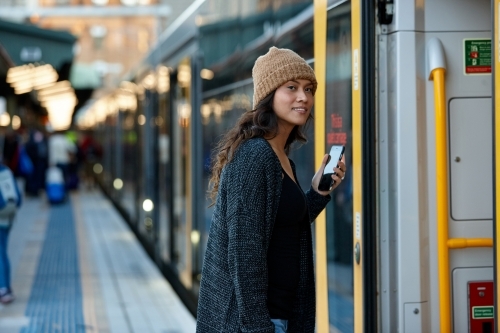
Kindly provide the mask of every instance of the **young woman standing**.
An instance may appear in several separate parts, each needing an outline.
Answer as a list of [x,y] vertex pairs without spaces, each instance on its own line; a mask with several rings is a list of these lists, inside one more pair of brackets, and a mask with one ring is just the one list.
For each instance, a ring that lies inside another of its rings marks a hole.
[[254,65],[252,74],[254,82],[254,109],[243,114],[234,128],[230,130],[218,144],[211,180],[213,187],[211,192],[215,205],[203,267],[198,310],[197,332],[246,332],[273,333],[314,332],[315,322],[315,288],[311,230],[310,225],[329,201],[331,191],[340,184],[347,169],[343,161],[339,163],[332,178],[336,181],[330,191],[319,191],[318,186],[328,155],[324,156],[321,167],[313,177],[310,189],[305,194],[297,182],[294,164],[288,157],[290,146],[295,141],[306,141],[302,128],[310,118],[317,84],[313,69],[300,56],[290,50],[272,47],[268,53],[258,58]]

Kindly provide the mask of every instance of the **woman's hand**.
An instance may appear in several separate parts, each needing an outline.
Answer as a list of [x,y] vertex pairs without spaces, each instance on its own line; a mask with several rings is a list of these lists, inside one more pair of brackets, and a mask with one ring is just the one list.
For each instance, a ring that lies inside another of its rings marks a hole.
[[345,176],[346,170],[345,161],[345,157],[343,156],[341,162],[340,160],[337,167],[333,168],[333,173],[332,178],[334,182],[331,189],[328,191],[324,191],[318,190],[318,186],[321,178],[323,174],[323,171],[327,163],[329,154],[326,154],[323,159],[322,163],[320,167],[314,176],[312,180],[312,186],[315,191],[324,196],[328,195],[341,183]]

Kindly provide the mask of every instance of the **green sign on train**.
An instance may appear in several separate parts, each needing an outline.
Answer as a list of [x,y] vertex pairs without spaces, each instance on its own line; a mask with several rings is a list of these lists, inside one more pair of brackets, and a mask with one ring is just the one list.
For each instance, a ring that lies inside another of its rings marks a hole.
[[465,54],[464,69],[464,74],[468,75],[481,74],[486,74],[491,73],[492,69],[491,63],[492,51],[492,44],[491,39],[464,39],[464,50]]
[[494,307],[492,306],[476,306],[472,307],[472,318],[475,319],[487,319],[494,318]]

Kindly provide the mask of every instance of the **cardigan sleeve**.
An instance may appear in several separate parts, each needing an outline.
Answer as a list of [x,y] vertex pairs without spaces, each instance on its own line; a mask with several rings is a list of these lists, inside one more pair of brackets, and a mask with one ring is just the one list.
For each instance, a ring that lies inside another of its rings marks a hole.
[[312,223],[323,209],[325,208],[326,204],[330,201],[331,197],[330,195],[324,196],[315,191],[312,187],[306,192],[306,197],[309,214],[310,223]]
[[230,273],[235,289],[236,301],[238,308],[240,326],[241,332],[264,333],[274,333],[274,326],[271,321],[267,307],[267,285],[268,281],[267,258],[267,246],[271,232],[270,217],[269,200],[273,200],[274,193],[271,194],[269,182],[273,182],[272,169],[269,161],[271,157],[261,151],[254,149],[235,156],[231,166],[230,178],[239,180],[235,184],[229,180],[227,186],[228,208],[226,213],[228,230],[228,264]]

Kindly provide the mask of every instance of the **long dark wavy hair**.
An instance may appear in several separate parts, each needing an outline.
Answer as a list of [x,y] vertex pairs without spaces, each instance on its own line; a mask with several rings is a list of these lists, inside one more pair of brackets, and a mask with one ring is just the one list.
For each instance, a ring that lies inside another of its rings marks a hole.
[[[220,176],[225,165],[231,161],[239,146],[244,142],[252,138],[259,137],[268,139],[276,137],[278,133],[278,118],[273,109],[273,104],[275,90],[266,97],[252,110],[245,112],[239,119],[236,125],[223,136],[216,146],[213,152],[212,166],[211,168],[212,172],[208,194],[214,206],[216,199],[219,186]],[[303,132],[304,128],[313,117],[310,113],[305,125],[295,126],[288,138],[285,145],[285,151],[288,156],[292,143],[297,141],[303,143],[308,142]]]

